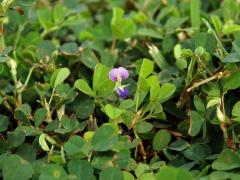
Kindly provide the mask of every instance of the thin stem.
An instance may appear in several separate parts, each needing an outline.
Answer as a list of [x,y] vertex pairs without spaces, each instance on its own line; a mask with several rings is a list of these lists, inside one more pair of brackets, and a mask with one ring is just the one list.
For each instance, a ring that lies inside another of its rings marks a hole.
[[61,156],[64,163],[66,162],[64,153],[64,149],[62,145],[61,148]]
[[54,147],[54,145],[52,145],[50,151],[49,150],[48,155],[47,162],[50,163],[51,162],[51,158],[53,153]]
[[100,99],[98,98],[100,97],[95,96],[95,103],[99,105],[101,108],[101,110],[104,110],[104,106]]
[[56,88],[53,88],[49,102],[48,101],[49,107],[51,103],[54,95],[55,89]]
[[15,51],[16,49],[18,44],[21,38],[21,35],[23,31],[26,24],[25,22],[23,25],[19,25],[18,28],[17,32],[15,36],[14,46],[13,47]]
[[187,91],[188,92],[189,92],[198,87],[211,81],[215,79],[219,79],[223,77],[224,75],[224,73],[222,72],[220,72],[210,77],[199,82],[194,83],[192,86],[193,87],[188,88]]
[[111,48],[111,50],[112,54],[114,50],[116,45],[116,40],[117,39],[113,38]]
[[218,43],[224,54],[225,55],[229,54],[228,53],[224,47],[216,32],[214,30],[206,19],[202,18],[202,19],[204,23],[209,29],[210,30],[211,30]]
[[188,67],[187,76],[186,80],[186,84],[189,84],[192,80],[194,78],[192,78],[194,67],[196,62],[196,58],[194,57],[192,57]]
[[33,71],[36,66],[33,66],[29,71],[28,75],[24,84],[18,91],[17,89],[17,101],[16,105],[18,108],[21,104],[22,106],[22,92],[24,91],[28,84],[31,77]]
[[201,58],[197,55],[196,58],[197,56],[197,61],[198,61],[200,65],[201,63],[201,65],[205,70],[206,68],[206,70],[212,77],[212,73],[209,69],[205,64],[206,63],[202,62]]
[[92,151],[91,150],[88,156],[88,162],[91,162],[92,155]]
[[[144,147],[142,141],[139,137],[137,133],[136,128],[133,128],[134,135],[135,137],[139,142],[140,148],[143,158],[144,162],[146,161],[147,157]],[[135,152],[135,159],[137,155],[137,148],[139,147],[136,147]]]
[[20,92],[21,92],[26,88],[28,84],[34,69],[36,68],[35,64],[34,67],[33,65],[29,71],[28,75],[23,86],[21,87]]
[[227,127],[226,116],[225,110],[224,99],[224,93],[221,97],[221,109],[224,116],[224,120],[225,121],[221,122],[220,126],[223,133],[224,139],[225,139],[225,143],[226,143],[228,147],[235,150],[236,148],[236,146],[232,139],[229,138],[228,133]]
[[44,96],[43,99],[44,106],[47,110],[47,117],[46,122],[50,123],[51,121],[52,123],[52,117],[51,119],[52,114],[50,110],[49,104],[48,104],[46,99]]
[[52,109],[52,112],[57,109],[61,104],[62,106],[63,101],[64,103],[65,97],[66,97],[75,90],[74,89],[73,87],[69,92],[68,90],[68,92],[62,99],[58,101]]

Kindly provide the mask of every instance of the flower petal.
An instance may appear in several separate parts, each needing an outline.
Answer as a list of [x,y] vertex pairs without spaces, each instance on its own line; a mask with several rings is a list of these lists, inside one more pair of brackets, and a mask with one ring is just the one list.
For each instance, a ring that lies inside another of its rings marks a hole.
[[112,81],[116,82],[117,81],[118,73],[119,70],[117,68],[113,68],[109,73],[109,77]]
[[118,87],[117,89],[117,93],[119,96],[120,97],[124,99],[126,99],[128,96],[128,90],[126,88]]
[[119,67],[118,69],[122,79],[125,80],[129,77],[129,72],[127,71],[128,70],[122,67]]

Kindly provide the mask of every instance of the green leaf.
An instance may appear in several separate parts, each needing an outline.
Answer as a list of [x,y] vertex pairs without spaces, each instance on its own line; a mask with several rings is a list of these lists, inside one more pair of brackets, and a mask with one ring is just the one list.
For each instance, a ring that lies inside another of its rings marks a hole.
[[0,52],[0,56],[7,56],[13,49],[13,47],[12,46],[8,46],[6,47]]
[[85,119],[89,117],[93,112],[95,107],[94,100],[92,99],[88,96],[84,96],[80,95],[81,96],[77,96],[73,102],[72,110],[77,114],[75,115],[81,119]]
[[19,130],[15,130],[14,132],[7,132],[7,137],[9,144],[13,147],[17,147],[21,145],[25,140],[26,135],[25,134],[23,131]]
[[79,124],[79,123],[76,118],[71,118],[71,120],[68,116],[64,115],[63,115],[60,120],[63,127],[65,129],[68,131],[72,131],[78,128]]
[[223,150],[215,161],[213,162],[212,167],[214,169],[224,171],[235,169],[240,167],[240,159],[238,155],[233,152],[229,149],[224,149],[226,150]]
[[206,120],[196,111],[191,111],[190,114],[190,126],[188,132],[188,134],[192,136],[196,136],[200,131],[202,127],[203,123]]
[[197,110],[197,111],[201,112],[205,112],[205,108],[206,109],[204,100],[199,97],[198,95],[194,95],[194,105]]
[[10,155],[4,160],[3,169],[2,167],[3,179],[6,180],[23,180],[30,179],[32,176],[34,172],[34,171],[30,163],[20,157],[21,156],[15,155]]
[[38,18],[40,23],[42,27],[46,30],[50,29],[53,25],[52,15],[51,11],[47,8],[41,8],[43,9],[38,9],[37,12]]
[[170,143],[171,139],[171,134],[169,133],[170,132],[164,129],[160,130],[159,130],[155,135],[153,139],[153,149],[156,151],[161,151]]
[[114,107],[112,105],[108,104],[107,104],[104,109],[106,114],[112,119],[115,119],[121,116],[125,111],[125,110]]
[[209,175],[210,180],[211,179],[215,179],[213,180],[217,179],[215,180],[221,180],[219,179],[224,180],[228,179],[231,180],[229,179],[234,180],[238,180],[240,177],[240,175],[236,173],[233,173],[221,171],[215,171],[213,172]]
[[111,167],[109,168],[108,168],[104,170],[100,173],[99,180],[123,180],[123,175],[122,171],[116,168]]
[[129,128],[131,128],[132,124],[132,119],[134,119],[135,113],[131,112],[133,111],[127,110],[129,111],[124,111],[126,112],[122,114],[121,117],[122,120],[125,125]]
[[93,69],[94,69],[96,65],[99,61],[97,57],[93,51],[89,48],[87,48],[83,50],[82,55],[82,60],[83,64],[87,66],[88,68]]
[[163,84],[160,88],[158,98],[160,101],[162,103],[166,101],[172,96],[176,89],[175,85],[170,83],[167,83]]
[[138,30],[138,34],[141,36],[145,36],[150,37],[157,39],[163,39],[163,33],[157,31],[153,29],[147,28],[141,28]]
[[236,32],[240,31],[240,26],[235,24],[225,24],[223,27],[223,34],[226,35],[232,34]]
[[47,164],[46,166],[42,168],[40,176],[39,175],[39,180],[67,180],[68,178],[67,174],[64,169],[60,166],[56,164]]
[[68,68],[60,68],[56,70],[51,77],[51,78],[50,82],[53,87],[56,88],[56,86],[57,86],[62,83],[63,83],[66,78],[70,75],[70,72]]
[[192,0],[191,3],[191,10],[190,8],[191,14],[191,25],[193,29],[199,29],[201,24],[200,13],[200,0]]
[[240,42],[238,39],[232,42],[232,48],[234,51],[226,55],[222,61],[223,62],[227,63],[238,62],[240,61]]
[[138,123],[136,127],[137,127],[137,130],[138,132],[143,134],[146,133],[150,132],[153,128],[153,125],[151,123],[143,121],[143,122]]
[[2,115],[0,113],[0,132],[3,132],[7,130],[8,128],[9,123],[9,119],[8,116]]
[[32,162],[36,160],[37,155],[37,151],[34,146],[30,144],[25,143],[23,144],[17,148],[17,150],[16,154],[20,156],[26,160],[30,162]]
[[[240,57],[240,41],[238,38],[236,41],[235,39],[232,43],[233,48],[238,56],[239,57]],[[238,59],[239,59],[240,58],[238,58]]]
[[94,95],[94,93],[86,81],[82,79],[78,79],[80,80],[75,81],[74,87],[75,87],[79,90],[88,95],[93,97]]
[[222,31],[222,23],[219,17],[215,15],[211,17],[212,22],[215,28],[215,29],[219,35]]
[[59,24],[63,22],[65,17],[68,13],[68,11],[66,7],[62,4],[58,3],[60,4],[56,4],[54,7],[53,12],[53,19],[55,24]]
[[209,108],[213,106],[215,106],[221,104],[221,100],[220,97],[214,97],[214,98],[210,100],[207,104],[207,108]]
[[224,92],[228,92],[226,91],[231,90],[239,88],[240,86],[239,81],[240,83],[240,72],[235,72],[233,73],[229,76],[222,79],[221,81],[221,85],[224,91]]
[[143,77],[144,78],[148,77],[153,71],[154,66],[153,62],[149,60],[144,58],[143,60],[139,74],[139,76]]
[[175,43],[175,39],[172,35],[168,35],[164,37],[162,43],[162,50],[164,54],[166,54],[172,52],[174,48],[174,46],[176,42]]
[[192,38],[192,42],[194,43],[195,50],[196,49],[200,47],[202,47],[207,50],[208,53],[212,55],[213,54],[215,50],[217,45],[217,41],[215,37],[211,34],[203,32],[197,32],[199,33],[195,33]]
[[[129,143],[129,141],[127,137],[126,136],[124,137],[119,137],[119,141],[117,145],[116,144],[116,149],[122,149],[115,155],[118,156],[118,159],[115,160],[116,165],[118,166],[115,166],[121,169],[126,169],[129,163],[130,159],[130,153],[131,153],[129,149],[126,148],[129,148],[124,146],[130,146],[128,145],[132,146]],[[120,148],[124,147],[123,148],[123,149]],[[120,147],[121,146],[123,147]],[[125,148],[127,149],[124,149]]]
[[153,59],[162,71],[163,70],[169,68],[170,66],[163,55],[161,51],[154,45],[148,45],[149,51],[150,54]]
[[150,89],[150,101],[154,101],[154,102],[158,100],[159,98],[159,94],[161,93],[160,90],[160,84],[158,83],[152,83]]
[[166,179],[170,179],[168,178],[171,177],[171,180],[192,180],[194,179],[191,173],[190,173],[186,170],[185,169],[177,168],[167,166],[162,168],[161,169],[156,175],[156,179],[159,180],[164,179],[162,180]]
[[44,133],[40,135],[39,138],[39,143],[41,147],[44,151],[50,151],[50,149],[45,139],[46,135]]
[[66,55],[77,55],[78,51],[78,45],[76,43],[72,42],[71,43],[67,43],[63,44],[60,48],[60,53]]
[[234,0],[224,0],[221,4],[221,9],[220,9],[223,15],[224,21],[227,22],[229,20],[233,21],[237,19],[235,18],[237,18],[239,13],[238,2]]
[[20,121],[21,121],[25,124],[27,125],[31,125],[30,120],[29,121],[28,116],[31,112],[31,108],[28,104],[24,104],[22,105],[18,108],[16,109],[15,114],[15,118]]
[[135,171],[134,169],[135,174],[138,178],[145,173],[150,171],[150,169],[149,165],[141,163],[139,163],[135,169]]
[[38,127],[40,124],[41,126],[41,124],[45,119],[47,115],[47,110],[44,108],[40,108],[36,110],[34,114],[34,122],[36,127]]
[[73,159],[68,163],[68,170],[71,176],[72,175],[76,176],[76,179],[81,180],[92,180],[94,176],[93,175],[94,171],[93,168],[89,162],[85,160]]
[[4,63],[8,62],[9,58],[10,57],[4,56],[0,56],[0,63]]
[[124,110],[132,108],[134,105],[134,101],[131,99],[127,99],[125,100],[124,100],[120,103],[119,108],[122,109],[126,109]]
[[134,180],[135,179],[133,175],[130,173],[126,171],[123,171],[123,178],[124,176],[123,180]]
[[112,127],[108,125],[104,125],[100,127],[99,127],[95,133],[92,140],[92,146],[95,151],[106,151],[111,150],[118,141],[118,135],[115,129]]
[[113,90],[115,85],[109,78],[109,74],[110,68],[107,67],[101,64],[97,64],[95,67],[94,71],[93,82],[93,90],[94,92],[98,92],[98,96],[104,96],[106,95],[113,94]]
[[232,111],[232,115],[235,116],[239,117],[240,115],[240,101],[238,101],[233,107]]
[[82,137],[78,136],[74,135],[76,136],[72,136],[64,145],[64,149],[68,155],[73,156],[85,157],[88,156],[88,155],[90,151],[90,147],[89,145]]
[[120,39],[124,39],[132,36],[136,31],[136,26],[132,20],[128,18],[123,18],[124,12],[122,9],[118,8],[114,8],[113,11],[113,16],[111,22],[112,33],[115,38]]
[[104,155],[95,155],[95,157],[93,158],[91,163],[93,167],[99,170],[103,170],[109,167],[113,167],[113,163],[112,165],[113,161],[112,163],[113,160],[111,156],[106,155],[102,154]]
[[156,180],[156,179],[153,173],[144,173],[146,174],[142,174],[139,178],[139,180]]
[[182,151],[189,147],[190,145],[188,142],[182,139],[180,139],[172,143],[167,147],[170,149],[176,151]]
[[167,33],[169,34],[174,33],[176,29],[181,27],[181,26],[187,19],[183,17],[181,18],[182,17],[172,16],[171,17],[170,16],[165,24],[165,28]]
[[51,56],[52,54],[55,50],[55,45],[52,41],[48,40],[43,40],[45,41],[41,41],[37,46],[36,58],[37,57],[39,59],[45,58]]
[[202,161],[206,159],[207,157],[211,155],[211,150],[209,146],[204,144],[194,144],[189,147],[189,148],[184,151],[184,153],[183,153],[185,157],[191,160],[196,161]]

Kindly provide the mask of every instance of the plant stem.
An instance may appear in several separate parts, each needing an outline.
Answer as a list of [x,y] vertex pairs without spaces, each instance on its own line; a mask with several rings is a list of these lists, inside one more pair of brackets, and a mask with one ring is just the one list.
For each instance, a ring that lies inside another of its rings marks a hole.
[[29,71],[28,75],[23,86],[18,90],[17,91],[17,101],[16,106],[18,107],[22,105],[22,93],[26,88],[28,84],[31,77],[32,73],[36,66],[34,65]]
[[189,92],[198,87],[211,81],[215,79],[219,79],[223,77],[224,75],[224,73],[222,72],[220,72],[210,77],[199,82],[194,83],[192,86],[193,87],[188,88],[187,91],[188,92]]
[[111,50],[112,54],[114,50],[116,45],[116,40],[117,39],[113,38],[111,48]]
[[[134,135],[137,140],[139,141],[140,148],[143,158],[144,162],[146,162],[147,156],[143,145],[142,141],[139,137],[137,133],[136,128],[133,128]],[[136,147],[135,152],[135,159],[137,155],[137,151],[138,147]]]
[[192,57],[188,67],[187,76],[186,80],[186,84],[189,84],[192,80],[194,78],[192,78],[194,67],[196,62],[196,58],[194,57]]
[[64,154],[64,149],[62,145],[61,147],[61,156],[64,163],[66,163],[65,157]]
[[197,55],[196,57],[199,64],[201,64],[201,65],[212,77],[212,73],[205,64],[206,63],[202,62],[201,58]]
[[232,139],[229,138],[228,133],[227,127],[226,116],[225,110],[224,99],[224,95],[222,95],[221,98],[221,109],[224,116],[224,121],[221,121],[220,127],[223,133],[224,138],[225,142],[229,148],[236,150],[234,149],[236,149],[236,145],[235,144],[232,140]]
[[48,101],[49,107],[52,101],[55,90],[55,88],[53,88],[49,102]]

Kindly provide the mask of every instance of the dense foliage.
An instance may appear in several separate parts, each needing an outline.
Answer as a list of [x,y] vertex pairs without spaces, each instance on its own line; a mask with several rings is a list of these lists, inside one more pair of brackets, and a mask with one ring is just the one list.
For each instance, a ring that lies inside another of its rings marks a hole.
[[239,149],[240,139],[240,73],[239,69],[240,53],[240,2],[236,0],[154,0],[0,0],[0,177],[6,180],[22,180],[29,179],[52,180],[56,179],[103,180],[181,180],[240,179],[240,153]]

